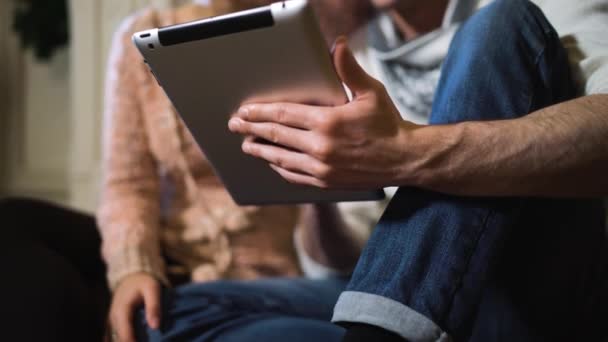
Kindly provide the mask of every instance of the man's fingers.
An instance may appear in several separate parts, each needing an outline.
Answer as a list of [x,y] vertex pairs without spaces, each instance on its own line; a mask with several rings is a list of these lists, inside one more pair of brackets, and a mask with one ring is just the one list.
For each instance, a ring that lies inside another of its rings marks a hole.
[[229,123],[229,127],[232,132],[238,133],[245,135],[261,138],[275,144],[291,148],[298,151],[307,152],[311,150],[312,139],[310,137],[311,133],[307,131],[278,124],[265,122],[261,123],[257,122],[248,122],[238,118],[232,118]]
[[297,173],[280,167],[276,165],[271,164],[270,167],[285,179],[291,183],[314,186],[321,188],[326,188],[327,184],[311,176]]
[[264,160],[273,165],[280,167],[284,169],[315,176],[325,172],[324,164],[306,154],[294,151],[288,150],[279,146],[275,146],[257,143],[246,139],[243,143],[242,149],[245,153]]
[[322,107],[318,107],[292,103],[273,103],[269,104],[255,104],[243,105],[234,116],[250,122],[272,122],[281,124],[287,126],[309,130],[315,127],[318,122],[323,118],[323,111]]
[[132,320],[133,316],[133,312],[135,303],[129,303],[123,307],[116,308],[111,316],[112,327],[114,332],[116,332],[119,342],[135,342]]
[[155,329],[160,329],[161,312],[160,295],[160,290],[158,285],[159,284],[155,283],[143,288],[143,296],[146,316],[146,320],[150,328]]

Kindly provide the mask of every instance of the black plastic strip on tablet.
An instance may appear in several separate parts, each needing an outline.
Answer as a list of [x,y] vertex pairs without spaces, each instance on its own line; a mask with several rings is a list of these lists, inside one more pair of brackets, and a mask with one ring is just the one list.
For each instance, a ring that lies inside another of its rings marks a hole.
[[225,35],[273,26],[274,20],[270,8],[267,7],[245,14],[220,18],[212,18],[202,22],[200,21],[160,28],[158,34],[161,45],[167,46],[199,40]]

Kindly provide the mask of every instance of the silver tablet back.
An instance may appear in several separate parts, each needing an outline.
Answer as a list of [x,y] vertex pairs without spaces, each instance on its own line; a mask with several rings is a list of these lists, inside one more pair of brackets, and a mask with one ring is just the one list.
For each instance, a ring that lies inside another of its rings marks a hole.
[[340,105],[347,101],[344,89],[335,72],[327,49],[312,10],[305,0],[291,0],[256,9],[163,28],[149,30],[136,33],[133,40],[161,85],[236,203],[243,205],[250,205],[339,201],[377,200],[384,197],[383,191],[336,191],[291,184],[283,179],[263,161],[244,154],[241,150],[242,137],[228,132],[227,123],[230,117],[243,103],[266,102],[290,102],[325,105]]

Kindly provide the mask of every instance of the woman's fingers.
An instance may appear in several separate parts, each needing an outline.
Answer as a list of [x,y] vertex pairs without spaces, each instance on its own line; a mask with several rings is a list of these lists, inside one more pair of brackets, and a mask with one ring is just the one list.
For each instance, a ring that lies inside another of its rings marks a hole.
[[156,279],[150,275],[143,273],[135,273],[124,278],[115,289],[109,316],[112,329],[113,340],[117,340],[121,342],[135,342],[134,325],[134,314],[136,309],[144,303],[146,320],[150,328],[157,329],[160,327],[160,314],[161,310],[160,299],[160,285]]
[[142,289],[144,302],[145,307],[146,319],[150,328],[155,329],[159,329],[160,327],[161,316],[160,293],[160,289],[158,283],[155,282],[148,284]]
[[116,304],[114,309],[111,314],[111,319],[113,330],[116,334],[120,342],[136,342],[135,340],[132,322],[133,313],[135,305],[135,301],[131,300],[129,301],[122,301]]

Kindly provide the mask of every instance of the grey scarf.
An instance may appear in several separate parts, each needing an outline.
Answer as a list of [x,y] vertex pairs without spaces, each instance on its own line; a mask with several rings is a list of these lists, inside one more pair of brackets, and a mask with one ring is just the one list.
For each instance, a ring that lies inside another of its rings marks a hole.
[[434,96],[440,75],[442,63],[447,53],[450,42],[458,28],[460,23],[467,19],[476,9],[478,0],[450,0],[441,27],[406,43],[400,39],[392,22],[388,15],[381,15],[370,24],[368,30],[369,43],[371,48],[371,56],[379,65],[382,78],[390,95],[404,117],[409,120],[420,123],[427,123],[432,106]]

